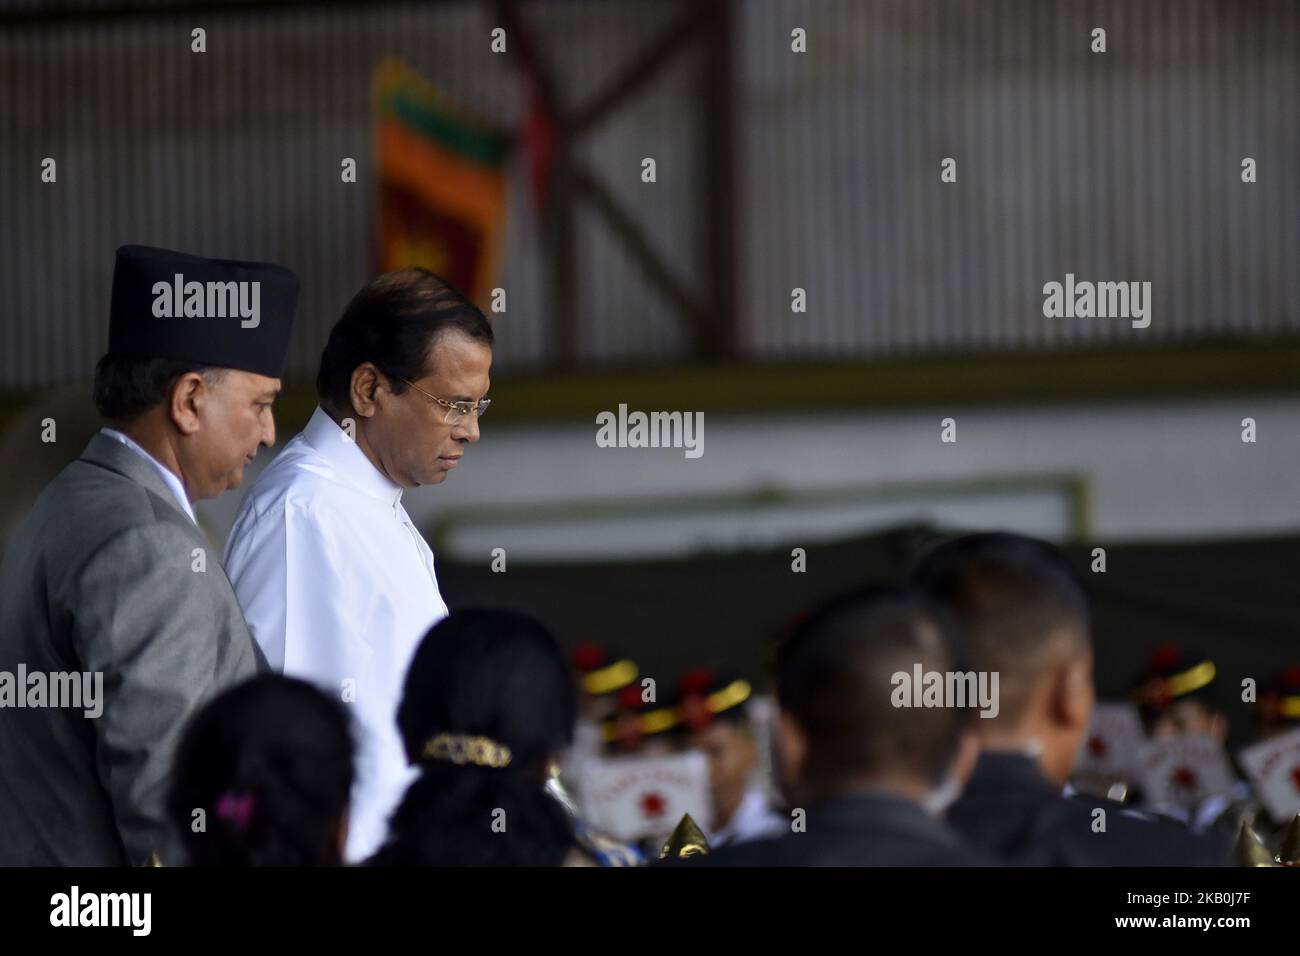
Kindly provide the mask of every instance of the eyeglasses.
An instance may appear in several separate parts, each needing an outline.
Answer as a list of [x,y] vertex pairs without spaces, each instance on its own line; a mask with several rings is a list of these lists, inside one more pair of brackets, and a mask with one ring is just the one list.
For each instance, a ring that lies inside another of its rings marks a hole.
[[491,399],[482,399],[476,402],[466,401],[450,402],[435,396],[406,379],[397,378],[401,381],[445,408],[444,424],[455,426],[465,420],[472,414],[476,414],[480,418],[486,413],[491,404]]

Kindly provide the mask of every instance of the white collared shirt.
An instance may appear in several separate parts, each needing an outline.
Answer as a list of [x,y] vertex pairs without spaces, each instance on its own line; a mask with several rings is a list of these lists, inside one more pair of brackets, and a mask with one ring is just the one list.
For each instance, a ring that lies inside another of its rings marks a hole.
[[715,849],[724,845],[740,843],[780,835],[788,830],[787,821],[769,807],[766,797],[760,786],[752,785],[747,788],[739,805],[725,826],[706,831],[705,835],[710,847]]
[[408,765],[395,720],[408,665],[424,633],[447,613],[436,579],[433,554],[401,505],[402,489],[379,471],[347,434],[319,407],[302,433],[294,437],[256,480],[241,505],[225,551],[225,566],[251,631],[274,670],[310,681],[350,706],[358,748],[346,856],[349,861],[362,860],[379,848],[387,832],[387,820],[416,774]]
[[173,494],[184,513],[197,525],[197,521],[181,479],[130,437],[121,432],[111,428],[103,427],[101,433],[131,449],[142,457],[156,469]]

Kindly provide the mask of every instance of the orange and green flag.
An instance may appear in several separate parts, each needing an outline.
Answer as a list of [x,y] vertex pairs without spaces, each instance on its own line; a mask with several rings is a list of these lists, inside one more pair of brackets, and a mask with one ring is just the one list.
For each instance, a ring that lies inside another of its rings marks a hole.
[[428,268],[452,282],[484,309],[498,272],[506,203],[505,159],[510,143],[509,138],[452,104],[429,83],[396,60],[384,60],[375,72],[376,154],[379,180],[378,235],[380,272],[413,265]]

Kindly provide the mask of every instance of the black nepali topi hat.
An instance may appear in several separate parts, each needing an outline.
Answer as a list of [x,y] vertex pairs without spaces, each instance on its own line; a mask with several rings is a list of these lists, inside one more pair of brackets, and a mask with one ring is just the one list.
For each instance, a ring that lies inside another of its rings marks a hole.
[[290,269],[267,263],[206,258],[159,248],[126,244],[117,250],[112,291],[108,353],[120,357],[173,359],[206,366],[242,370],[274,378],[281,377],[299,291],[299,280]]

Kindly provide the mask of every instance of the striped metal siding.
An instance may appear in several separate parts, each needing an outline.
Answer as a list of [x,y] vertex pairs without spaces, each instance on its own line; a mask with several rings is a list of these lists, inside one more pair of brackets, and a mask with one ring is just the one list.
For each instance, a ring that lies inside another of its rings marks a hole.
[[[1300,326],[1300,5],[1288,0],[1105,0],[1059,3],[1040,0],[889,0],[882,2],[768,0],[743,6],[743,313],[752,356],[874,355],[1160,343],[1209,338],[1294,335]],[[1121,320],[1047,319],[1042,315],[1042,284],[1068,274],[1091,280],[1150,280],[1153,322],[1142,331]],[[808,313],[791,314],[791,288],[808,289]],[[1106,28],[1108,53],[1089,51],[1092,28]],[[942,158],[957,159],[957,183],[940,183]],[[1259,182],[1242,184],[1240,162],[1257,159]],[[807,30],[808,53],[791,53],[792,28]]]
[[[0,390],[87,378],[105,343],[113,249],[126,242],[176,247],[205,254],[282,262],[299,272],[303,292],[289,360],[289,374],[312,376],[329,326],[372,271],[374,203],[370,93],[372,67],[384,55],[399,55],[457,100],[511,129],[519,120],[522,82],[513,61],[488,49],[494,14],[485,3],[375,4],[263,12],[78,21],[0,31],[0,245]],[[682,173],[695,158],[690,69],[684,58],[651,90],[584,145],[584,155],[665,249],[681,276],[694,282],[699,259],[689,215],[696,199]],[[687,342],[671,315],[599,223],[580,215],[577,242],[583,265],[579,324],[586,358],[618,360],[681,353]],[[581,102],[674,13],[661,4],[582,1],[527,7],[569,102]],[[513,162],[505,263],[508,311],[498,318],[498,363],[519,366],[547,358],[546,261],[521,162]],[[661,182],[676,179],[678,190],[636,189],[643,155],[658,157]],[[39,183],[41,158],[57,159],[58,184]],[[358,160],[358,184],[340,182],[342,157]],[[207,54],[190,53],[190,30],[207,29]]]
[[[1291,0],[1099,0],[1083,3],[1030,0],[746,0],[738,4],[738,100],[742,354],[760,358],[1136,344],[1295,332],[1300,294],[1300,156],[1296,95],[1300,82],[1300,12]],[[113,247],[128,240],[287,263],[304,279],[290,371],[309,376],[329,325],[371,271],[373,251],[369,79],[379,56],[398,54],[458,99],[506,126],[519,120],[521,83],[511,60],[488,52],[490,4],[331,4],[323,8],[63,22],[0,33],[0,389],[85,378],[103,346]],[[582,145],[582,154],[639,220],[685,283],[701,283],[698,55],[687,50],[654,84]],[[690,348],[679,322],[592,213],[578,214],[580,358],[591,363],[670,359]],[[566,0],[526,6],[570,101],[583,100],[674,15],[675,5],[639,0]],[[501,365],[540,364],[549,354],[544,245],[516,163],[504,275],[510,311],[499,319]],[[1051,321],[1042,317],[1042,284],[1071,272],[1085,279],[1152,281],[1155,319],[1145,331],[1116,320]],[[357,157],[361,181],[349,187],[338,180],[341,157]],[[644,155],[658,160],[659,183],[647,188],[638,178]],[[57,187],[38,182],[43,156],[59,160]],[[1107,28],[1109,53],[1087,52],[1091,27]],[[809,313],[790,314],[790,288],[808,289]],[[189,53],[189,30],[208,30],[208,54]],[[939,184],[939,161],[958,159],[958,183]],[[1241,157],[1259,161],[1259,183],[1240,183]],[[789,52],[793,26],[808,30],[809,53]]]

